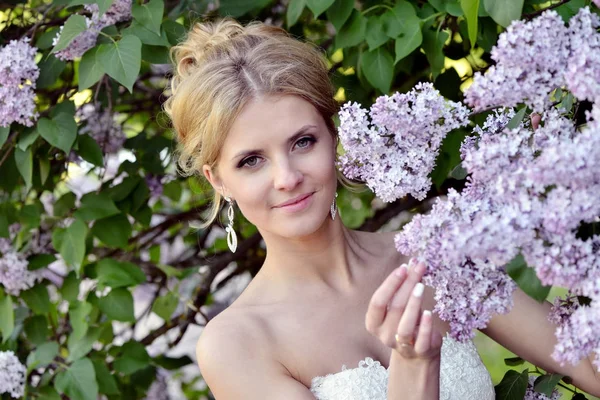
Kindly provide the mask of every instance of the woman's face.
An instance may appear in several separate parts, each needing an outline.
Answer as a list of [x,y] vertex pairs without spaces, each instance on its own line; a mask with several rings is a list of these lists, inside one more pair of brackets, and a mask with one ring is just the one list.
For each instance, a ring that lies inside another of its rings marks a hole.
[[[208,166],[204,166],[204,173],[215,189],[234,200],[246,218],[262,231],[289,238],[306,236],[316,231],[327,217],[334,197],[337,183],[334,163],[335,157],[334,141],[322,117],[312,105],[299,97],[287,95],[283,96],[266,96],[252,101],[245,106],[231,128],[221,151],[216,170],[211,171]],[[296,204],[286,205],[296,200]]]

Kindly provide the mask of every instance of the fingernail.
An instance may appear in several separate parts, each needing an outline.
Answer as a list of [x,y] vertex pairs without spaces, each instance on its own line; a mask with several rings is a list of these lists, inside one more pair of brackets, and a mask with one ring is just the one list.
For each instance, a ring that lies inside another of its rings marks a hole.
[[413,291],[413,296],[417,297],[421,297],[423,293],[424,289],[424,285],[420,282],[418,283],[417,283]]
[[406,264],[403,264],[394,271],[395,275],[399,277],[402,276],[403,273],[406,273],[407,269]]
[[426,317],[431,317],[432,314],[430,310],[426,310],[423,312],[423,316]]

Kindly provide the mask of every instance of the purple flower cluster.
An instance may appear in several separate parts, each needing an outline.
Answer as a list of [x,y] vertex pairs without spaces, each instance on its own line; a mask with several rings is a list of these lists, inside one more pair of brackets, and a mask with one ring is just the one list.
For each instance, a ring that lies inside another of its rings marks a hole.
[[159,197],[162,195],[163,191],[163,186],[162,177],[157,175],[147,175],[145,178],[146,183],[150,192],[150,196],[153,198]]
[[523,400],[556,400],[560,399],[562,395],[560,393],[557,389],[553,389],[552,393],[550,397],[544,394],[534,391],[534,384],[537,377],[532,375],[530,375],[527,389]]
[[121,149],[126,139],[121,125],[116,120],[118,115],[110,112],[108,109],[101,110],[93,104],[87,103],[77,110],[76,115],[84,125],[79,129],[79,133],[84,134],[89,134],[100,146],[104,153],[109,154],[115,154]]
[[[36,282],[40,280],[42,276],[40,271],[29,271],[27,257],[39,250],[40,243],[32,243],[29,250],[25,252],[19,252],[13,246],[11,239],[4,238],[0,238],[0,283],[5,289],[8,294],[18,296],[22,290],[26,290],[34,286]],[[16,224],[10,226],[11,237],[16,236],[16,232],[20,228]],[[44,253],[49,246],[49,239],[47,233],[43,238],[48,242],[44,244]]]
[[[82,56],[88,50],[96,44],[97,37],[102,29],[106,27],[131,18],[131,12],[132,0],[115,0],[109,8],[104,14],[100,15],[98,4],[87,4],[83,7],[92,14],[90,18],[86,17],[86,23],[87,29],[74,38],[66,48],[55,53],[56,57],[62,60],[73,60]],[[63,27],[61,27],[53,42],[54,46],[58,43]]]
[[35,105],[34,101],[35,95],[35,85],[39,75],[39,69],[35,62],[35,57],[37,52],[36,48],[29,45],[29,38],[22,38],[24,39],[10,41],[7,45],[0,49],[0,126],[5,127],[9,126],[11,123],[16,122],[26,126],[32,126],[38,115],[35,109]]
[[26,375],[26,367],[22,364],[13,351],[0,351],[0,394],[5,393],[9,393],[14,398],[20,398],[24,396],[25,381]]
[[[507,312],[511,306],[512,283],[504,272],[504,266],[521,253],[528,265],[533,266],[543,283],[568,288],[574,295],[585,295],[600,302],[600,235],[586,240],[577,237],[577,229],[582,222],[593,223],[600,214],[600,174],[600,133],[595,118],[599,111],[595,108],[586,127],[578,133],[572,122],[553,109],[542,115],[542,125],[534,132],[526,122],[513,129],[503,128],[515,112],[501,110],[489,115],[484,125],[475,129],[478,135],[467,140],[461,148],[462,164],[470,174],[465,189],[460,193],[451,190],[445,200],[438,199],[429,215],[418,215],[395,237],[398,251],[408,255],[416,255],[425,261],[429,267],[427,283],[436,289],[437,304],[435,310],[441,318],[451,323],[453,336],[459,340],[472,337],[472,329],[484,327],[493,314]],[[586,342],[588,346],[568,355],[560,350],[571,351],[566,336],[577,331],[569,329],[562,335],[563,347],[557,347],[557,360],[566,361],[600,347],[600,337],[585,335],[586,330],[577,330],[579,344]],[[572,318],[576,320],[577,310]]]
[[587,6],[581,9],[570,21],[569,27],[565,26],[561,17],[553,10],[546,11],[540,16],[528,22],[520,20],[514,22],[499,37],[498,42],[492,50],[492,58],[496,63],[483,75],[476,72],[473,83],[466,92],[466,102],[477,110],[499,105],[511,107],[523,102],[538,112],[543,112],[551,103],[550,94],[557,88],[567,86],[578,99],[596,100],[600,95],[600,34],[596,29],[599,25],[598,15],[592,14]]
[[390,202],[409,194],[418,199],[424,199],[431,185],[430,174],[434,167],[439,148],[449,131],[468,124],[468,109],[461,104],[444,99],[431,83],[419,83],[407,94],[396,93],[390,96],[385,95],[378,98],[369,111],[368,115],[366,110],[356,103],[345,104],[339,114],[340,119],[339,134],[345,153],[340,159],[340,169],[348,178],[362,180],[384,201]]

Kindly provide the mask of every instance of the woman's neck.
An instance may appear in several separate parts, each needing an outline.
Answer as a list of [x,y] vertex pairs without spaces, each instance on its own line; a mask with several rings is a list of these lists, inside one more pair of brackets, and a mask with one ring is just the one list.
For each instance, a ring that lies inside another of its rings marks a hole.
[[277,237],[267,234],[263,234],[267,249],[267,257],[259,274],[276,287],[286,288],[292,285],[309,285],[313,287],[345,292],[352,290],[357,284],[356,274],[363,265],[368,253],[365,248],[369,247],[365,239],[368,234],[350,230],[343,225],[340,219],[323,224],[321,229],[310,236],[296,239]]

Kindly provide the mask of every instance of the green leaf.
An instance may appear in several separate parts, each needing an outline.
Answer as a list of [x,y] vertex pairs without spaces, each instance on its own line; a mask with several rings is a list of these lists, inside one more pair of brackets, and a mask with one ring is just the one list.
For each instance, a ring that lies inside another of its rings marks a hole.
[[393,76],[393,61],[392,57],[384,47],[380,47],[375,50],[368,52],[362,54],[361,61],[361,65],[364,73],[368,81],[376,88],[380,90],[383,94],[387,94],[389,92]]
[[134,313],[133,298],[130,292],[125,288],[118,288],[113,290],[106,296],[98,299],[98,306],[101,311],[106,314],[109,319],[124,322],[135,322]]
[[384,32],[383,25],[380,20],[378,16],[368,18],[367,26],[366,31],[366,41],[369,46],[369,50],[371,51],[386,43],[389,39],[388,35]]
[[70,116],[74,116],[75,112],[75,105],[73,101],[71,100],[66,100],[57,104],[52,108],[50,112],[50,116],[52,119],[56,118],[59,114],[64,113]]
[[164,11],[164,4],[163,0],[150,0],[149,2],[139,5],[141,4],[134,3],[132,7],[132,15],[134,19],[149,30],[160,36],[161,34],[161,24]]
[[13,304],[12,299],[10,295],[4,295],[0,294],[0,332],[2,335],[2,343],[5,343],[10,337],[14,329],[14,315]]
[[53,27],[48,29],[39,35],[36,35],[37,39],[35,45],[38,49],[43,50],[49,49],[53,46],[53,42],[59,31],[59,27]]
[[150,358],[144,346],[140,343],[133,341],[129,341],[122,346],[122,354],[115,360],[114,365],[115,371],[128,375],[149,365]]
[[100,61],[99,61],[97,56],[99,47],[94,47],[86,52],[82,57],[78,66],[79,76],[79,91],[86,89],[97,83],[104,74],[104,70]]
[[24,151],[28,149],[37,139],[40,135],[37,129],[27,128],[19,135],[17,142],[17,147]]
[[85,301],[78,301],[75,298],[74,305],[70,306],[69,313],[69,318],[72,328],[73,328],[72,337],[76,339],[82,338],[86,335],[89,326],[87,317],[92,312],[93,306],[89,303]]
[[166,64],[170,63],[169,48],[164,46],[154,46],[143,44],[142,47],[142,60],[146,61],[152,64]]
[[315,17],[316,18],[330,7],[334,2],[334,0],[306,0],[308,8],[312,11]]
[[50,386],[42,386],[44,387],[36,388],[36,399],[39,400],[61,400],[61,398],[57,391],[52,387]]
[[39,67],[40,71],[39,76],[36,82],[36,87],[37,89],[50,87],[53,83],[54,84],[66,66],[66,62],[63,61],[50,54],[39,63]]
[[420,26],[421,25],[417,22],[406,26],[406,31],[397,37],[395,41],[395,63],[397,63],[406,57],[419,47],[423,43],[423,38]]
[[174,45],[179,43],[186,36],[187,32],[186,28],[181,24],[175,21],[170,19],[163,20],[162,27],[166,34],[169,41],[170,45]]
[[76,302],[79,294],[79,289],[81,281],[76,275],[75,271],[71,271],[63,281],[63,283],[59,290],[62,296],[62,298],[72,304]]
[[155,266],[167,275],[167,277],[172,277],[181,278],[182,272],[181,270],[168,265],[160,264],[158,264]]
[[381,15],[381,20],[384,26],[385,33],[390,37],[395,39],[402,35],[405,36],[413,32],[415,25],[418,25],[420,30],[420,20],[413,5],[405,0],[399,0],[393,8]]
[[541,393],[551,398],[553,390],[556,386],[565,375],[557,374],[547,374],[538,377],[534,383],[534,390],[539,393]]
[[111,217],[101,219],[96,221],[92,229],[93,236],[95,236],[108,246],[124,248],[128,245],[128,240],[131,236],[132,228],[130,223],[126,216],[122,214],[119,214]]
[[120,210],[116,206],[108,194],[104,192],[99,193],[91,192],[82,197],[81,202],[81,206],[74,214],[75,217],[86,221],[96,220],[114,215],[119,214]]
[[524,258],[520,253],[512,260],[506,266],[506,271],[509,275],[518,285],[521,289],[531,297],[535,299],[539,302],[543,302],[546,298],[552,286],[544,286],[537,276],[534,269],[527,266]]
[[327,9],[326,14],[327,18],[333,25],[338,32],[350,16],[354,7],[354,0],[335,0],[333,4]]
[[10,126],[4,127],[0,126],[0,147],[3,146],[7,139],[9,135],[10,130]]
[[105,166],[104,165],[103,154],[101,148],[93,138],[86,134],[81,134],[83,135],[79,135],[78,142],[78,148],[77,152],[84,160],[89,162],[94,165],[101,167]]
[[351,47],[360,44],[364,39],[366,29],[367,19],[363,17],[359,11],[353,10],[351,16],[342,27],[335,38],[336,48],[340,48]]
[[56,260],[55,256],[51,254],[35,254],[28,259],[29,264],[28,269],[33,271],[39,269],[43,268],[47,266]]
[[515,115],[507,124],[505,128],[506,130],[510,130],[515,129],[520,125],[524,118],[526,111],[526,107],[522,107]]
[[508,366],[517,366],[522,364],[525,362],[522,358],[518,357],[511,357],[513,358],[508,358],[504,359],[505,364]]
[[40,182],[43,186],[44,185],[49,175],[50,171],[50,163],[48,159],[43,157],[42,157],[38,159],[39,164],[40,176]]
[[154,363],[168,370],[176,370],[193,363],[193,360],[188,356],[183,356],[175,358],[169,357],[162,355],[153,358]]
[[92,349],[93,345],[98,339],[101,333],[101,329],[88,329],[84,337],[80,337],[73,332],[69,337],[67,341],[67,346],[69,351],[69,355],[66,361],[71,362],[77,360],[87,355]]
[[[48,325],[48,321],[46,317],[42,315],[37,315],[27,319],[24,325],[24,329],[26,337],[33,343],[36,345],[40,345],[48,340],[49,333]],[[0,313],[0,319],[2,318]]]
[[44,284],[38,284],[25,291],[22,291],[20,295],[32,311],[37,314],[45,314],[49,312],[50,308],[50,300],[47,288]]
[[511,21],[520,19],[522,12],[524,0],[483,0],[484,7],[495,22],[504,27],[510,25]]
[[69,17],[63,26],[58,42],[52,50],[52,53],[65,49],[72,41],[76,37],[87,29],[86,21],[84,16],[78,14],[74,14]]
[[17,147],[14,152],[14,156],[16,165],[19,172],[23,178],[25,182],[26,187],[30,188],[32,183],[33,169],[33,160],[32,155],[31,148],[29,148],[25,151],[24,151]]
[[79,276],[81,263],[83,262],[85,255],[85,241],[88,231],[86,224],[82,221],[77,219],[64,231],[64,234],[61,239],[59,251],[64,260],[67,265],[75,267],[78,276]]
[[100,283],[113,288],[133,286],[146,282],[146,277],[143,271],[135,264],[128,262],[121,262],[110,258],[106,258],[99,261],[96,265],[96,269],[98,281]]
[[64,217],[69,211],[75,207],[75,203],[76,197],[74,193],[68,192],[60,197],[54,204],[53,213],[55,217]]
[[525,395],[528,383],[528,369],[525,369],[522,373],[512,370],[507,371],[502,380],[499,384],[495,386],[496,399],[501,400],[522,400]]
[[46,366],[52,362],[54,358],[58,355],[59,349],[58,343],[54,342],[45,342],[37,347],[34,351],[29,354],[27,358],[27,363],[28,371],[30,371],[34,368],[37,368]]
[[72,115],[65,113],[60,113],[51,120],[42,117],[38,122],[38,129],[42,137],[50,144],[62,150],[66,153],[69,153],[77,135],[77,125]]
[[65,394],[69,398],[76,400],[96,400],[98,396],[98,385],[96,380],[95,371],[92,362],[87,358],[83,358],[74,362],[68,369],[57,374],[55,381],[55,387],[59,393]]
[[172,292],[168,292],[167,294],[156,299],[156,300],[152,306],[152,311],[162,318],[166,321],[169,321],[173,313],[176,309],[179,303],[178,297]]
[[111,373],[104,361],[98,360],[92,360],[96,375],[99,387],[99,392],[107,395],[118,394],[120,393],[115,377]]
[[251,11],[255,10],[260,9],[266,6],[272,0],[221,0],[220,3],[219,11],[222,16],[230,16],[235,18],[240,17],[246,14]]
[[304,9],[306,4],[306,0],[291,0],[288,5],[286,12],[286,19],[287,27],[289,28],[296,24]]
[[444,44],[448,38],[448,33],[444,31],[437,32],[427,29],[423,34],[423,49],[425,50],[425,54],[429,62],[431,68],[433,79],[435,79],[444,67],[445,60],[445,56],[443,52],[443,48]]
[[460,3],[467,21],[468,29],[469,40],[471,44],[471,48],[474,48],[476,43],[477,38],[478,26],[478,12],[480,0],[461,0]]
[[25,227],[30,228],[38,228],[41,222],[41,215],[42,211],[40,206],[37,204],[30,204],[22,207],[19,214],[19,221],[21,221]]
[[131,94],[133,89],[133,85],[137,78],[140,70],[141,62],[141,42],[139,38],[132,35],[124,35],[120,41],[101,45],[98,51],[97,58],[102,64],[104,69],[107,74],[127,88]]

